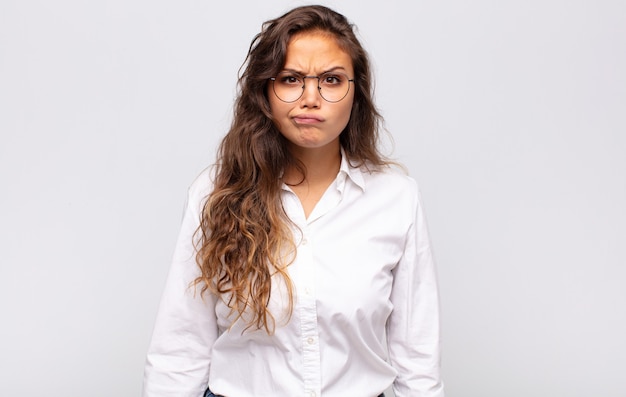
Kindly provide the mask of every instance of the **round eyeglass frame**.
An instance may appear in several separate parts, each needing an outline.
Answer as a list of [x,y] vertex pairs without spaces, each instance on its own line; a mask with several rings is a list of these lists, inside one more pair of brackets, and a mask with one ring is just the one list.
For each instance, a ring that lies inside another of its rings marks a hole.
[[[313,78],[317,79],[317,85],[318,91],[321,97],[326,101],[330,103],[336,103],[341,101],[347,96],[350,91],[350,83],[354,83],[354,79],[349,79],[345,73],[339,73],[327,72],[320,75],[301,75],[302,81],[303,82],[301,94],[295,99],[291,101],[287,101],[281,98],[276,91],[275,85],[276,79],[279,76],[269,78],[272,82],[272,90],[277,98],[281,101],[285,103],[293,103],[299,100],[303,96],[305,89],[305,83],[307,78]],[[332,101],[325,98],[322,92],[322,88],[320,85],[321,77],[328,75],[334,75],[340,74],[346,77],[348,82],[348,87],[344,96],[337,100]]]

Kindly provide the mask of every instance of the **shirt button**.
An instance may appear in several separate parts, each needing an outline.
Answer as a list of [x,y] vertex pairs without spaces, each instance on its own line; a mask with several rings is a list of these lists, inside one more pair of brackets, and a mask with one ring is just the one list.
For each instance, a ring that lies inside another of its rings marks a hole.
[[311,345],[315,343],[315,342],[314,338],[310,337],[307,339],[307,343]]
[[309,396],[311,397],[315,397],[316,395],[315,391],[309,391]]

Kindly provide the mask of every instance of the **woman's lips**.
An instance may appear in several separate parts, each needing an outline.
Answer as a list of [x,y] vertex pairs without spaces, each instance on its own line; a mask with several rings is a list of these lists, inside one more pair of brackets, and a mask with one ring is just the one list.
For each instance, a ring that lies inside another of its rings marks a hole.
[[293,117],[294,122],[298,124],[313,124],[323,122],[324,120],[323,118],[315,115],[298,115]]

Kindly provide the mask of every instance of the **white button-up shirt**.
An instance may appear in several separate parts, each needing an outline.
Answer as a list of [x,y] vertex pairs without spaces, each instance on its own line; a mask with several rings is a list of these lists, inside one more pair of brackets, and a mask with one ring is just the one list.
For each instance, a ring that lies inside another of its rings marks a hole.
[[146,362],[143,396],[148,397],[201,397],[208,384],[215,394],[231,397],[270,397],[285,396],[362,397],[377,396],[392,384],[397,397],[443,397],[443,386],[440,378],[439,309],[436,273],[426,224],[415,180],[392,168],[372,173],[349,165],[344,156],[339,174],[307,218],[298,198],[287,186],[283,186],[282,199],[286,212],[295,225],[293,233],[298,252],[288,271],[294,287],[294,309],[290,317],[286,314],[288,296],[283,279],[274,277],[269,307],[276,321],[274,335],[247,326],[245,318],[232,322],[234,317],[224,300],[207,292],[203,298],[188,285],[199,275],[193,243],[203,203],[211,188],[209,171],[203,172],[191,186],[181,230],[160,306]]

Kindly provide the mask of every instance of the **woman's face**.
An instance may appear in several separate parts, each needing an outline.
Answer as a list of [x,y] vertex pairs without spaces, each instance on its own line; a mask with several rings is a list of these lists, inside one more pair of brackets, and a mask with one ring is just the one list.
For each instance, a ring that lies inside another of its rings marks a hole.
[[[278,98],[272,84],[280,84],[280,82],[269,83],[268,94],[271,111],[278,129],[295,150],[327,148],[334,150],[339,150],[339,136],[348,123],[354,98],[354,87],[352,82],[348,83],[349,87],[347,95],[337,102],[328,102],[320,94],[318,87],[318,78],[304,78],[305,86],[302,96],[293,102],[287,103]],[[333,72],[339,76],[343,74],[350,79],[354,78],[352,61],[349,55],[339,47],[332,35],[319,32],[305,32],[292,37],[287,48],[285,64],[282,71],[288,71],[290,76],[319,76],[327,72]],[[333,77],[329,77],[326,84],[333,84]],[[322,93],[326,92],[322,85]]]

